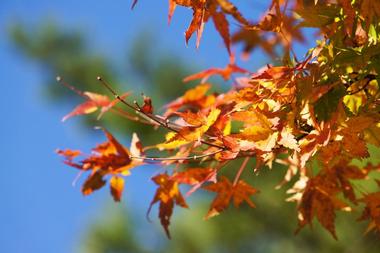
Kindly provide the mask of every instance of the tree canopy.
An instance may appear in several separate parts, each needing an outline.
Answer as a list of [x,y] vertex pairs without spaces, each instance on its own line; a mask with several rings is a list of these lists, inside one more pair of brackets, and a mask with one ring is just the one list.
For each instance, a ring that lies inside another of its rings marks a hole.
[[[253,175],[278,163],[287,166],[287,171],[283,180],[278,183],[278,187],[288,186],[289,200],[297,203],[298,231],[315,219],[336,239],[335,220],[337,210],[349,212],[361,208],[362,214],[358,219],[368,221],[367,231],[380,231],[380,181],[376,178],[380,169],[380,163],[369,162],[376,154],[376,148],[380,147],[380,108],[379,77],[380,43],[380,2],[367,0],[341,0],[309,1],[273,0],[262,17],[246,17],[238,10],[238,6],[226,0],[169,0],[169,23],[177,5],[192,9],[193,15],[185,34],[186,43],[196,33],[196,47],[200,45],[203,30],[208,21],[213,22],[230,56],[228,65],[224,68],[213,68],[185,77],[184,81],[199,80],[198,84],[165,106],[165,111],[158,115],[153,99],[145,95],[138,101],[131,101],[129,93],[119,93],[106,77],[98,76],[98,80],[112,97],[90,91],[82,91],[68,84],[63,77],[57,80],[85,100],[62,120],[78,115],[93,113],[99,109],[98,119],[105,113],[113,112],[126,119],[156,128],[168,130],[159,143],[145,145],[136,133],[132,133],[130,148],[125,147],[106,128],[101,128],[107,140],[96,146],[89,156],[78,150],[57,150],[66,164],[89,174],[82,187],[82,194],[87,195],[105,186],[108,180],[112,197],[117,201],[121,200],[125,177],[130,175],[132,169],[151,163],[158,164],[166,168],[166,172],[158,174],[151,179],[158,187],[149,207],[159,204],[159,219],[168,237],[170,220],[175,206],[188,207],[186,198],[196,191],[203,189],[216,194],[204,218],[209,219],[224,211],[231,205],[256,207],[253,198],[258,198],[259,189],[240,177],[247,170]],[[282,59],[274,65],[268,65],[255,72],[236,66],[233,44],[243,44],[242,57],[248,57],[254,48],[261,48],[275,59]],[[296,55],[292,42],[305,40],[304,28],[315,28],[318,39],[312,48],[302,56]],[[218,75],[231,82],[231,88],[223,93],[210,92],[211,84],[208,79],[214,75]],[[238,159],[240,166],[233,168],[226,165]],[[237,23],[237,30],[230,32],[230,23]],[[187,193],[183,194],[182,184],[189,186]],[[254,167],[249,161],[254,160]]]

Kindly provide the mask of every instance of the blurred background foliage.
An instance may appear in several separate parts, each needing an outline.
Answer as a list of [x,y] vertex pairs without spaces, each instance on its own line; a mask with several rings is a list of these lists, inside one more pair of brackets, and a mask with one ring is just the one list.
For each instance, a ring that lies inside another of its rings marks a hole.
[[[274,190],[275,186],[280,182],[285,172],[285,167],[276,164],[272,169],[263,168],[259,177],[252,176],[252,171],[245,170],[243,177],[261,192],[253,198],[258,207],[254,209],[243,207],[237,210],[232,208],[219,216],[203,222],[203,218],[213,195],[197,192],[195,197],[189,199],[191,211],[176,208],[174,217],[171,223],[172,240],[167,240],[155,217],[157,210],[153,210],[151,215],[154,223],[148,223],[144,216],[145,207],[127,207],[122,204],[107,203],[99,212],[99,216],[85,231],[77,248],[79,252],[93,253],[150,252],[179,252],[183,253],[204,252],[326,252],[379,252],[380,244],[378,235],[363,235],[366,224],[352,222],[361,215],[357,212],[349,213],[339,213],[337,220],[337,233],[340,241],[336,241],[316,223],[312,230],[308,228],[294,235],[297,224],[295,204],[283,201],[286,197],[285,188]],[[52,105],[67,104],[75,106],[83,99],[55,82],[55,76],[60,75],[67,82],[81,90],[105,94],[106,90],[95,80],[100,75],[120,93],[133,90],[133,95],[127,99],[141,101],[141,91],[151,97],[157,112],[166,103],[181,94],[193,84],[182,84],[183,77],[193,72],[194,66],[182,60],[179,56],[157,51],[150,45],[158,37],[148,32],[142,32],[130,47],[120,54],[125,54],[125,65],[121,68],[110,63],[110,56],[100,55],[93,51],[83,31],[68,31],[51,22],[45,22],[38,27],[30,27],[21,23],[13,25],[10,30],[10,36],[15,48],[26,58],[34,61],[43,66],[45,79],[44,92]],[[163,139],[162,133],[149,127],[123,119],[118,116],[108,113],[101,122],[96,122],[96,116],[82,117],[80,123],[87,127],[101,124],[126,136],[130,136],[132,132],[137,132],[145,144],[153,143]],[[239,168],[241,161],[235,161],[223,170],[226,174],[233,173]],[[250,167],[254,167],[253,161]]]

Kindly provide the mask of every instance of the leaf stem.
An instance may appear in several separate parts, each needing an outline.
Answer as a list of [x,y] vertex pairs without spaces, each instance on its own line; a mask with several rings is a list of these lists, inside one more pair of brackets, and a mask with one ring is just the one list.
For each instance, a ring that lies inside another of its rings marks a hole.
[[235,177],[233,184],[234,187],[238,182],[242,173],[248,162],[250,157],[245,157],[245,159],[244,159],[242,164],[239,169]]

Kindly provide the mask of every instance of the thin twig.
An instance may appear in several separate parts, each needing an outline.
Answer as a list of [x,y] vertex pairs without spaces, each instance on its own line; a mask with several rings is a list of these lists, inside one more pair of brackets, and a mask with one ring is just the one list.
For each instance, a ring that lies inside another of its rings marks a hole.
[[111,111],[117,114],[122,117],[124,117],[132,121],[135,121],[144,124],[153,125],[155,126],[156,124],[144,119],[139,118],[139,117],[128,114],[127,112],[120,109],[120,108],[113,107],[112,106]]
[[84,94],[85,93],[77,89],[71,85],[64,81],[64,80],[61,76],[57,76],[56,79],[56,81],[60,83],[67,88],[76,93],[80,96],[84,97],[84,98],[88,99],[88,97]]
[[211,156],[219,153],[223,151],[223,149],[219,149],[219,150],[205,154],[201,155],[196,155],[184,157],[146,157],[134,156],[130,156],[131,159],[145,160],[156,161],[176,161],[193,160],[197,160],[202,158]]
[[[98,82],[99,81],[113,94],[115,98],[119,100],[122,103],[133,110],[144,115],[161,126],[168,129],[169,130],[174,132],[180,134],[180,131],[176,129],[171,127],[167,122],[163,122],[159,119],[153,115],[148,113],[144,112],[139,105],[135,102],[133,103],[137,106],[136,107],[130,104],[120,97],[112,87],[99,76],[97,78]],[[226,147],[215,144],[204,140],[200,140],[201,143],[210,146],[225,150],[226,150]],[[186,138],[182,136],[185,140]]]
[[233,185],[234,187],[237,184],[242,173],[248,162],[250,157],[246,157],[243,161],[243,162],[238,171],[236,175],[234,180]]

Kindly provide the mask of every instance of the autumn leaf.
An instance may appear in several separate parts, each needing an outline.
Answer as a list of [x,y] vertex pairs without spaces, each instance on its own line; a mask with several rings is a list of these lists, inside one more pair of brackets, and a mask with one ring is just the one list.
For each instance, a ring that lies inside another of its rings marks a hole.
[[[69,165],[83,171],[90,171],[90,174],[83,184],[82,191],[83,195],[88,195],[97,190],[103,187],[106,183],[105,177],[108,175],[113,175],[110,181],[111,189],[111,193],[115,200],[116,201],[120,201],[124,184],[124,180],[119,176],[121,175],[125,176],[130,174],[130,169],[136,166],[143,164],[143,161],[139,160],[132,160],[131,158],[130,151],[117,141],[115,137],[111,133],[104,129],[102,129],[108,140],[92,149],[93,153],[80,162],[74,162],[73,159],[80,155],[81,151],[61,150],[55,151],[60,155],[64,156],[65,158],[64,162]],[[132,155],[140,156],[142,148],[137,136],[134,133],[132,140],[131,147]]]
[[58,154],[65,157],[67,160],[71,162],[74,158],[80,155],[81,155],[81,151],[79,150],[69,150],[71,149],[61,150],[57,149],[56,152]]
[[168,24],[172,23],[171,22],[171,20],[172,18],[177,5],[176,0],[169,0],[169,4],[168,19]]
[[300,151],[299,145],[298,142],[295,137],[291,132],[291,129],[287,128],[284,128],[281,132],[280,136],[280,140],[277,143],[285,147],[296,151]]
[[212,17],[215,27],[223,39],[225,45],[227,49],[229,54],[231,55],[230,43],[230,39],[229,24],[224,13],[222,12],[215,12],[212,16]]
[[233,201],[234,206],[239,207],[245,201],[250,207],[254,208],[255,206],[250,197],[250,196],[254,194],[258,191],[246,183],[242,180],[239,180],[235,186],[230,182],[228,178],[222,176],[219,181],[210,185],[203,187],[205,189],[209,191],[215,192],[218,194],[213,201],[209,210],[204,219],[208,219],[215,216],[220,214],[223,211],[228,208],[231,201]]
[[204,28],[205,23],[207,23],[211,16],[217,30],[221,36],[230,55],[230,44],[229,23],[226,18],[225,14],[230,15],[238,22],[244,25],[248,25],[249,23],[232,3],[226,0],[210,0],[212,1],[198,0],[191,1],[185,0],[170,0],[169,3],[169,23],[173,14],[175,6],[178,5],[191,8],[193,12],[192,20],[185,33],[186,45],[194,33],[197,33],[196,46],[198,49]]
[[172,179],[176,180],[178,183],[191,185],[192,187],[186,194],[187,197],[200,188],[204,183],[209,182],[216,182],[216,178],[217,172],[215,169],[207,168],[187,168],[185,171],[177,172],[172,175]]
[[336,196],[341,190],[338,186],[337,179],[334,174],[322,173],[314,177],[309,179],[299,204],[298,209],[298,214],[299,225],[297,232],[307,224],[311,224],[314,217],[316,217],[323,227],[329,231],[336,240],[337,238],[335,228],[335,220],[336,216],[335,211],[338,210],[350,211],[352,209],[347,204],[343,202]]
[[[379,79],[380,39],[379,34],[380,4],[372,0],[299,1],[272,0],[261,17],[249,17],[249,21],[237,8],[237,1],[221,0],[169,0],[168,24],[177,8],[183,7],[192,11],[185,34],[186,44],[195,35],[198,48],[207,22],[212,21],[230,56],[228,65],[221,68],[213,67],[186,77],[184,81],[200,79],[200,83],[166,105],[163,115],[155,114],[151,99],[143,95],[144,104],[130,104],[122,98],[129,94],[119,96],[113,88],[105,82],[100,82],[116,99],[112,101],[109,97],[95,93],[80,91],[58,79],[64,85],[85,99],[84,103],[79,105],[63,119],[100,110],[100,116],[109,110],[126,118],[163,129],[167,132],[163,141],[144,148],[137,134],[133,133],[129,150],[121,144],[108,131],[104,130],[107,140],[93,148],[89,156],[78,150],[57,150],[57,154],[64,156],[64,163],[79,170],[81,174],[87,174],[82,187],[82,194],[88,195],[106,185],[109,179],[111,195],[115,201],[120,201],[125,184],[124,177],[130,174],[131,169],[148,161],[164,167],[171,166],[174,170],[172,174],[163,173],[151,178],[158,187],[148,211],[157,203],[159,207],[158,216],[168,238],[170,221],[175,206],[188,207],[180,189],[180,185],[188,188],[187,196],[201,188],[217,193],[207,213],[206,219],[224,212],[232,203],[236,208],[246,202],[250,207],[255,207],[251,198],[258,190],[240,179],[249,159],[256,158],[255,173],[265,166],[271,168],[274,161],[284,166],[286,171],[284,178],[276,188],[293,181],[292,186],[286,192],[292,195],[286,200],[296,202],[298,214],[298,231],[317,220],[336,240],[335,221],[337,211],[351,211],[350,205],[355,205],[355,209],[364,208],[361,220],[369,220],[368,231],[380,231],[379,193],[355,186],[355,181],[372,179],[379,185],[379,180],[373,178],[373,171],[379,171],[379,165],[365,164],[364,158],[378,158],[372,150],[380,146],[380,100]],[[234,50],[246,60],[257,47],[270,55],[275,66],[268,63],[254,72],[237,66],[231,44],[243,43]],[[294,48],[294,42],[306,42],[302,27],[311,27],[320,40],[316,40],[313,47],[300,55]],[[239,158],[244,158],[244,162],[236,173],[234,181],[221,175],[220,168]],[[217,74],[227,81],[234,77],[231,87],[224,86],[225,91],[213,92],[209,78]],[[119,101],[137,114],[133,116],[115,105]],[[146,155],[154,148],[154,156]],[[139,1],[134,0],[132,7]],[[157,155],[161,150],[164,155]]]
[[116,176],[113,176],[110,181],[110,185],[111,195],[113,196],[114,200],[118,202],[121,200],[122,192],[124,188],[124,179],[120,177]]
[[214,109],[205,117],[201,115],[203,123],[200,127],[183,127],[179,132],[175,133],[172,132],[167,135],[167,139],[165,143],[157,144],[156,147],[161,150],[166,149],[174,149],[186,144],[196,141],[200,142],[202,135],[214,124],[218,117],[221,111],[218,109]]
[[[98,119],[100,119],[102,115],[116,105],[119,101],[120,100],[116,99],[112,101],[106,96],[95,93],[89,92],[83,92],[83,96],[88,100],[74,108],[74,110],[62,118],[62,121],[66,121],[68,118],[84,114],[88,114],[92,113],[96,111],[100,108],[100,114],[98,115]],[[121,96],[122,100],[130,94],[126,93]]]
[[380,17],[380,4],[378,1],[366,0],[362,0],[360,6],[360,10],[361,14],[364,18],[367,24],[370,24],[373,20],[376,17]]
[[328,124],[321,124],[318,129],[313,130],[301,140],[299,141],[300,149],[300,163],[301,167],[304,167],[306,163],[317,151],[323,147],[328,145],[331,137],[331,126]]
[[179,189],[178,182],[170,177],[169,175],[165,174],[159,174],[151,179],[159,186],[151,203],[148,211],[148,215],[153,205],[159,202],[159,217],[162,225],[169,239],[171,237],[169,231],[170,219],[172,215],[173,211],[174,205],[178,205],[184,208],[188,208],[188,207]]
[[211,76],[216,75],[220,75],[224,80],[228,80],[230,79],[232,74],[235,73],[241,73],[245,74],[250,72],[240,67],[235,64],[235,59],[234,55],[230,55],[230,63],[224,68],[211,68],[200,72],[189,76],[182,81],[187,82],[198,79],[202,79],[200,83],[205,83]]
[[295,69],[293,68],[288,67],[284,66],[266,66],[266,67],[260,70],[260,72],[251,76],[251,79],[256,80],[273,80],[282,79],[287,77],[292,74]]
[[365,196],[359,201],[364,202],[366,206],[360,218],[359,219],[360,221],[365,220],[369,220],[370,222],[367,228],[366,233],[370,231],[376,229],[379,233],[380,229],[380,192],[374,192],[376,193],[365,194]]
[[255,30],[249,30],[245,28],[241,28],[240,30],[236,32],[232,35],[231,40],[233,44],[242,43],[243,45],[243,51],[244,55],[243,56],[244,58],[248,58],[249,54],[257,47],[261,48],[264,52],[273,58],[276,56],[276,52],[274,48],[276,44],[276,40],[268,40],[264,35],[262,32]]
[[164,115],[167,117],[171,116],[174,112],[177,112],[180,108],[188,106],[194,106],[202,108],[207,107],[215,103],[215,97],[211,95],[207,96],[206,94],[211,87],[211,85],[206,83],[203,83],[193,88],[186,91],[184,95],[177,98],[177,99],[170,103],[164,107],[168,109]]
[[82,187],[82,191],[83,195],[88,195],[92,193],[92,192],[101,188],[106,184],[106,182],[103,178],[104,175],[99,171],[90,175],[85,181]]
[[347,121],[343,123],[344,128],[343,128],[338,132],[343,136],[342,143],[342,149],[354,157],[364,158],[369,156],[368,148],[364,140],[363,131],[367,129],[376,124],[376,117],[367,116],[363,115],[363,116],[352,117]]

